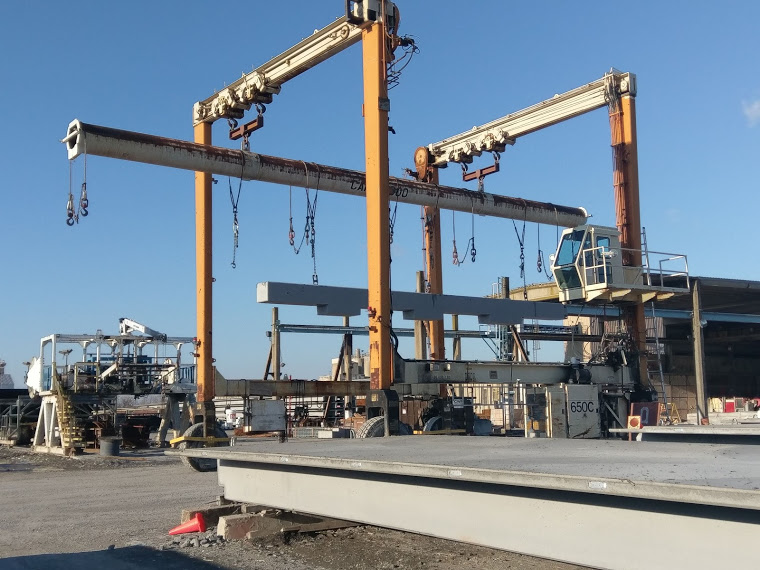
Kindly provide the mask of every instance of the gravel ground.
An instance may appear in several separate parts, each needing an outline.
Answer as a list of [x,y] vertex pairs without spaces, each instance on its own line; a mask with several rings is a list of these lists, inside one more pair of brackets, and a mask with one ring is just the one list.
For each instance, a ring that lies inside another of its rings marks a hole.
[[221,492],[214,473],[197,473],[181,465],[179,459],[164,456],[157,451],[124,452],[118,459],[90,455],[74,458],[33,454],[24,449],[0,448],[0,511],[3,523],[0,535],[0,567],[9,570],[86,568],[104,566],[110,570],[212,568],[275,570],[385,568],[452,570],[475,570],[517,568],[532,570],[558,570],[578,567],[516,554],[373,527],[357,527],[257,542],[224,542],[216,540],[212,528],[206,533],[168,537],[167,530],[178,524],[182,508],[197,508],[214,501]]

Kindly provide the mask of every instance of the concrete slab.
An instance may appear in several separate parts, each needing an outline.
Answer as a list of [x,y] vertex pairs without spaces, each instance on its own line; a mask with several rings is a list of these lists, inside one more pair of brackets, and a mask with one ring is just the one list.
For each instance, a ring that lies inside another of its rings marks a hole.
[[760,489],[760,450],[754,447],[679,443],[654,443],[644,446],[625,441],[611,440],[524,439],[520,438],[476,438],[457,436],[405,437],[352,440],[289,441],[282,444],[266,441],[247,443],[227,449],[229,453],[254,453],[392,462],[564,475],[608,477],[623,479],[753,490]]
[[[274,507],[404,530],[602,568],[645,569],[653,558],[662,567],[705,567],[720,563],[723,543],[752,541],[760,528],[760,448],[754,446],[670,443],[639,444],[620,441],[414,436],[357,440],[292,441],[281,444],[259,442],[222,450],[192,450],[192,455],[219,459],[219,481],[228,499],[269,504]],[[646,558],[626,555],[630,548],[629,521],[647,530]],[[400,517],[399,512],[414,512],[414,517]]]

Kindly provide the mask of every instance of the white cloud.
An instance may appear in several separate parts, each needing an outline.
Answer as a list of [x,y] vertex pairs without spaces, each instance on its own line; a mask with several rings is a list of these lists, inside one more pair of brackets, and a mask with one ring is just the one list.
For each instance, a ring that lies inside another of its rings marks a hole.
[[760,99],[750,102],[743,101],[742,104],[743,112],[747,118],[749,126],[752,127],[760,123]]

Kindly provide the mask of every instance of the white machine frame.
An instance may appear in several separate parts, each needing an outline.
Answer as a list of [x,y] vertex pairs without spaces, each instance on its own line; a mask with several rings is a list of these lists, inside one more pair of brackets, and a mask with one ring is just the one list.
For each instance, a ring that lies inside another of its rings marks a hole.
[[634,250],[621,248],[619,234],[616,228],[592,225],[583,225],[563,231],[557,250],[550,258],[552,274],[559,290],[560,301],[564,303],[578,301],[597,303],[662,300],[678,294],[689,293],[688,261],[686,255],[640,250],[643,265],[624,265],[624,258],[633,256]]

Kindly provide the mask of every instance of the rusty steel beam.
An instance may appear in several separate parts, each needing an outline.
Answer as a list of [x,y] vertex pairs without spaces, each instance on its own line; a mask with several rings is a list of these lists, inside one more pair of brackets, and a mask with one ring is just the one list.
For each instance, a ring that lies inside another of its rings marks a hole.
[[[232,149],[201,145],[185,141],[83,123],[77,120],[70,123],[65,139],[70,160],[82,154],[94,155],[201,172],[300,187],[317,188],[321,190],[363,197],[366,192],[365,174],[362,172],[290,159],[269,156]],[[405,203],[482,215],[569,227],[585,224],[589,215],[585,209],[498,195],[410,180],[390,177],[389,182],[390,199]]]

